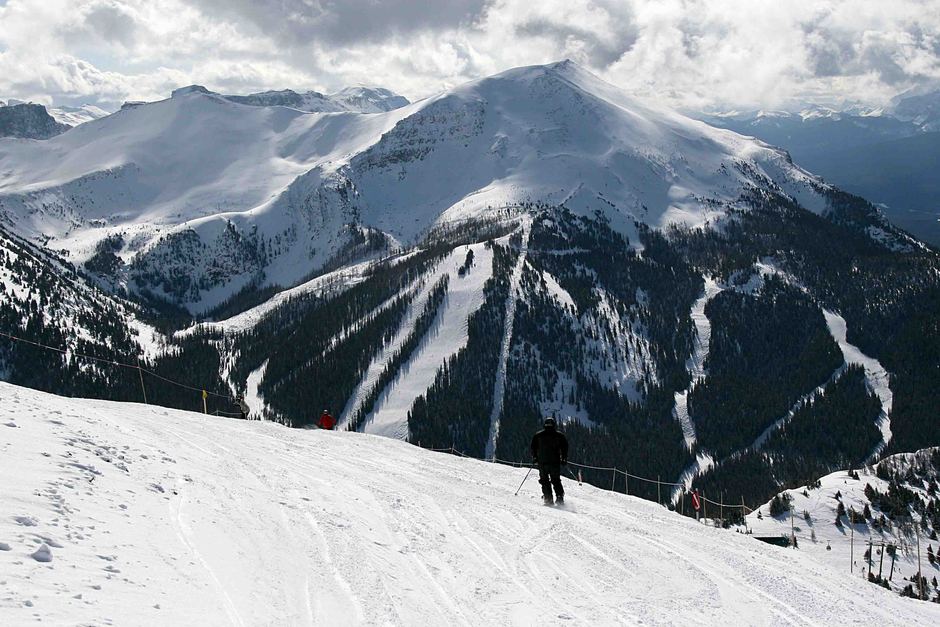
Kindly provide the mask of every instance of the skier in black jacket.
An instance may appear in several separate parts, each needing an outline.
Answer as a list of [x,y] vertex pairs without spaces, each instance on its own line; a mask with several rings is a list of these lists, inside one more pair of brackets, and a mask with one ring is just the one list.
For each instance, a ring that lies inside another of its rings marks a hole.
[[566,437],[561,432],[557,431],[555,420],[549,417],[545,419],[542,430],[535,434],[531,443],[531,451],[534,463],[539,467],[539,482],[542,487],[543,498],[546,504],[552,504],[552,488],[554,488],[555,502],[563,503],[564,491],[560,477],[561,466],[567,464],[568,444]]

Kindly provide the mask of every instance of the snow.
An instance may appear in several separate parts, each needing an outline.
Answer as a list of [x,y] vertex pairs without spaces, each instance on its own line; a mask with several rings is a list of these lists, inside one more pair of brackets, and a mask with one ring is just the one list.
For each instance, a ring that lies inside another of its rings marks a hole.
[[[865,355],[859,348],[847,341],[847,322],[843,317],[834,311],[823,309],[823,314],[830,334],[842,352],[845,364],[863,366],[867,388],[877,396],[882,407],[876,423],[882,436],[881,441],[872,452],[867,461],[872,462],[878,458],[890,442],[892,437],[890,416],[893,406],[893,393],[890,388],[889,374],[877,359]],[[777,267],[772,259],[766,258],[755,264],[755,268],[761,277],[773,275],[779,276],[788,283],[808,293],[796,278]],[[789,416],[785,416],[778,423],[787,420]],[[841,373],[841,369],[834,374],[833,378]],[[810,395],[817,393],[821,390],[814,390]],[[806,396],[797,403],[804,402]]]
[[84,123],[107,116],[108,112],[96,106],[87,104],[79,107],[67,106],[51,107],[47,107],[47,111],[57,122],[71,126],[77,126]]
[[675,393],[675,402],[673,412],[673,416],[680,422],[686,447],[690,451],[694,449],[697,439],[694,424],[688,413],[688,396],[692,389],[706,377],[707,373],[705,362],[709,354],[711,333],[711,325],[705,313],[705,307],[709,301],[719,294],[723,288],[709,276],[704,276],[704,292],[693,304],[690,314],[696,333],[693,345],[693,352],[685,364],[692,381],[686,389]]
[[490,420],[490,428],[485,450],[485,457],[489,459],[494,458],[499,435],[500,421],[504,402],[506,373],[512,342],[516,308],[519,297],[519,288],[523,270],[526,264],[531,228],[531,219],[523,219],[521,226],[521,239],[522,243],[510,277],[509,293],[506,300],[504,316],[504,326],[500,346],[499,360],[494,382]]
[[549,294],[564,308],[570,310],[572,314],[577,314],[577,307],[571,295],[561,286],[553,275],[543,270],[541,273],[542,278],[545,282]]
[[881,411],[876,423],[882,435],[882,439],[870,456],[870,461],[876,459],[884,450],[890,442],[892,437],[890,416],[893,406],[893,393],[890,388],[888,373],[879,361],[866,355],[857,347],[847,342],[847,323],[843,317],[830,310],[823,311],[830,334],[840,347],[846,363],[863,366],[865,373],[866,387],[878,397],[881,404]]
[[183,302],[194,312],[209,310],[263,272],[264,285],[295,286],[327,263],[344,243],[348,224],[363,224],[410,245],[436,224],[483,217],[498,209],[530,203],[562,204],[580,215],[602,214],[637,246],[636,221],[658,228],[677,223],[694,228],[713,224],[739,201],[743,189],[771,180],[812,210],[823,211],[826,203],[813,186],[821,183],[789,162],[784,153],[764,144],[645,103],[604,82],[572,62],[512,69],[385,112],[395,95],[362,88],[330,96],[379,112],[305,112],[285,106],[250,106],[198,89],[184,89],[168,100],[136,106],[84,124],[45,142],[0,141],[0,201],[18,233],[66,250],[77,263],[94,255],[96,243],[110,235],[125,234],[127,245],[119,254],[126,261],[139,255],[162,267],[173,263],[167,236],[196,235],[191,271],[197,280],[212,275],[212,261],[233,254],[223,235],[230,227],[248,241],[278,242],[262,267],[227,267],[231,275]]
[[265,419],[267,406],[263,398],[259,388],[268,364],[268,360],[265,360],[261,366],[254,370],[248,375],[246,383],[246,391],[244,399],[249,408],[249,418],[261,420]]
[[823,394],[825,389],[829,384],[838,380],[844,372],[844,366],[835,370],[828,380],[807,393],[798,398],[785,414],[766,427],[750,446],[743,450],[733,453],[732,457],[737,456],[749,451],[755,451],[760,450],[774,432],[786,425],[799,410],[807,403],[814,399],[818,396]]
[[[466,346],[468,339],[468,318],[484,304],[484,285],[493,275],[493,250],[483,244],[476,244],[469,247],[474,251],[474,264],[464,277],[451,277],[446,297],[430,330],[409,359],[404,362],[397,376],[380,395],[371,413],[364,421],[363,432],[403,439],[408,435],[407,414],[418,396],[424,394],[433,383],[442,364]],[[455,260],[462,264],[466,256],[465,252],[462,257],[458,255]]]
[[[615,303],[615,299],[604,289],[595,285],[592,290],[599,302],[594,310],[583,313],[579,320],[585,339],[585,346],[590,356],[585,366],[585,372],[601,384],[633,402],[642,402],[642,394],[637,386],[642,381],[647,380],[655,384],[660,380],[652,354],[651,345],[645,325],[638,319],[631,322],[626,315],[622,317]],[[610,339],[603,333],[593,334],[594,329],[610,330]]]
[[[0,537],[12,550],[0,553],[0,622],[19,625],[39,619],[56,624],[173,624],[234,625],[307,624],[507,625],[568,624],[937,624],[940,607],[908,600],[847,575],[809,553],[768,546],[743,535],[696,523],[647,501],[567,481],[568,504],[564,509],[539,506],[538,484],[528,481],[518,498],[512,495],[525,473],[520,469],[426,451],[396,440],[349,432],[289,429],[271,422],[239,421],[150,406],[63,398],[0,383],[0,417],[19,423],[0,443],[0,486],[5,514],[0,520]],[[54,551],[53,562],[42,563],[29,558],[44,543]],[[14,516],[31,517],[36,526],[18,525]]]
[[160,356],[167,354],[172,348],[168,345],[166,336],[151,325],[139,319],[134,313],[125,310],[124,320],[128,327],[135,336],[136,343],[140,346],[141,352],[143,357],[148,360],[154,360]]
[[370,261],[352,265],[322,275],[289,289],[282,290],[262,303],[227,319],[215,322],[201,322],[175,333],[176,337],[181,338],[189,336],[201,330],[236,333],[250,330],[262,320],[264,316],[293,299],[309,295],[321,295],[347,289],[364,280],[375,263]]
[[703,475],[715,466],[715,461],[711,454],[705,451],[699,451],[696,455],[695,460],[683,472],[673,488],[671,495],[671,503],[676,504],[684,492],[690,491],[696,478]]
[[[785,491],[792,497],[795,530],[800,552],[808,557],[835,570],[839,577],[862,584],[867,576],[867,560],[863,557],[870,539],[874,542],[873,561],[873,574],[878,574],[881,553],[879,547],[881,542],[898,545],[894,574],[891,583],[895,589],[903,588],[918,571],[915,531],[889,521],[889,526],[882,531],[877,531],[866,522],[850,523],[847,516],[842,517],[842,529],[835,525],[838,502],[842,502],[846,511],[853,509],[860,515],[869,502],[863,491],[867,483],[882,493],[888,492],[888,483],[875,476],[874,469],[865,467],[857,471],[859,478],[855,479],[844,469],[820,478],[820,488],[799,487]],[[789,515],[774,518],[769,515],[769,503],[759,508],[761,518],[754,512],[748,516],[748,523],[756,535],[790,537],[791,523]],[[932,542],[921,534],[922,572],[928,580],[940,575],[940,566],[930,565],[926,557],[926,546]],[[886,553],[884,557],[883,576],[887,579],[890,572],[891,557]],[[885,459],[893,460],[914,458],[919,454],[899,454]],[[925,489],[907,485],[924,499],[930,499]],[[872,507],[873,515],[878,516],[878,511]],[[809,522],[804,517],[804,512],[809,514]]]
[[[474,247],[466,246],[452,250],[431,272],[421,277],[422,284],[417,290],[394,337],[378,353],[373,359],[347,403],[338,420],[339,429],[345,427],[356,415],[362,407],[370,393],[374,391],[384,370],[391,361],[396,357],[411,334],[418,319],[425,310],[434,289],[445,276],[450,280],[457,280],[457,272],[467,255],[467,251]],[[381,431],[388,430],[391,437],[407,438],[407,425],[397,421],[392,425],[371,425],[369,432],[375,433],[377,428]],[[474,248],[474,254],[484,247],[481,243]]]

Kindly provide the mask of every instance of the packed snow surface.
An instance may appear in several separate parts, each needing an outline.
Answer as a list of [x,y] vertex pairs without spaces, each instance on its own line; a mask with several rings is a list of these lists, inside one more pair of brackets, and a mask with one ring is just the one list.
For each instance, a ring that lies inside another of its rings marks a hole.
[[719,624],[938,624],[940,607],[915,602],[846,576],[798,551],[776,548],[675,515],[653,503],[567,482],[569,505],[559,509],[540,506],[537,482],[529,480],[518,497],[512,495],[525,473],[518,469],[426,451],[399,441],[357,433],[292,430],[267,422],[233,420],[144,405],[68,399],[0,383],[0,497],[3,503],[0,530],[0,623],[215,625],[322,624],[484,625]]

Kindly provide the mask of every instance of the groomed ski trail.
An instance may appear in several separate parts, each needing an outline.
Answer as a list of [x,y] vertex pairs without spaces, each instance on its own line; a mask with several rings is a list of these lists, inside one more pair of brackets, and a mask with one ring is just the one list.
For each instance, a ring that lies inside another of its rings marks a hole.
[[[892,439],[891,424],[891,414],[893,407],[893,393],[890,388],[889,374],[878,360],[866,355],[856,346],[847,341],[847,321],[835,311],[821,308],[830,334],[839,347],[843,355],[845,364],[861,365],[865,373],[866,386],[879,398],[882,408],[876,423],[882,438],[866,460],[869,464],[875,462],[888,445]],[[811,296],[808,290],[793,276],[777,267],[769,257],[754,264],[759,276],[776,275]]]
[[860,365],[864,368],[866,385],[878,398],[881,404],[881,411],[877,420],[876,425],[881,433],[882,439],[872,452],[865,463],[872,463],[877,459],[889,444],[892,438],[891,425],[891,413],[893,406],[893,393],[890,388],[888,373],[878,360],[865,355],[859,348],[847,341],[847,323],[842,316],[832,311],[823,309],[823,311],[829,331],[841,350],[846,364]]
[[521,225],[522,239],[520,251],[511,275],[509,291],[506,302],[504,322],[504,332],[501,342],[500,351],[492,398],[492,409],[490,417],[490,428],[485,450],[485,458],[490,459],[495,457],[496,445],[499,433],[499,423],[502,410],[505,391],[505,382],[506,372],[512,340],[515,312],[517,307],[518,291],[522,272],[526,262],[532,221],[530,216],[523,216]]
[[474,251],[474,264],[463,277],[457,276],[456,267],[452,267],[447,294],[430,329],[409,358],[404,362],[396,376],[380,394],[372,411],[364,420],[362,430],[367,433],[402,439],[408,438],[407,415],[417,397],[425,392],[433,383],[443,363],[466,346],[468,339],[468,319],[485,302],[484,290],[485,282],[491,278],[493,270],[493,251],[484,244],[474,244],[456,249],[460,253],[453,259],[457,266],[463,264],[467,249]]
[[675,393],[673,415],[679,422],[681,426],[686,447],[690,451],[694,450],[697,440],[695,426],[688,413],[688,396],[692,389],[706,377],[707,373],[705,363],[710,350],[711,324],[705,313],[706,304],[723,290],[710,276],[704,276],[704,292],[694,303],[691,309],[690,314],[696,333],[693,345],[693,351],[686,363],[686,368],[690,374],[691,380],[689,386],[684,390]]
[[[787,424],[798,410],[810,400],[823,393],[826,386],[835,381],[845,372],[845,365],[835,370],[829,379],[795,401],[784,415],[777,419],[763,430],[750,445],[735,451],[723,459],[721,463],[741,456],[747,453],[760,450],[772,434]],[[682,484],[673,488],[671,498],[673,503],[678,502],[683,490],[689,490],[696,479],[715,466],[715,461],[711,454],[700,451],[693,462],[682,473],[677,483]]]
[[[396,440],[355,433],[289,429],[271,422],[233,420],[144,405],[61,398],[0,383],[0,426],[5,435],[0,463],[0,492],[10,516],[0,517],[0,538],[11,550],[0,552],[0,622],[69,624],[436,625],[785,624],[937,624],[940,607],[905,599],[813,560],[802,552],[771,547],[744,536],[697,523],[649,502],[566,480],[568,503],[564,508],[542,508],[536,483],[513,496],[523,470],[427,451]],[[43,564],[30,558],[40,536],[52,542],[53,562]]]
[[249,416],[254,419],[261,420],[265,419],[266,411],[267,406],[260,391],[260,384],[263,379],[268,363],[267,359],[260,366],[249,374],[246,381],[246,387],[245,400],[249,407]]

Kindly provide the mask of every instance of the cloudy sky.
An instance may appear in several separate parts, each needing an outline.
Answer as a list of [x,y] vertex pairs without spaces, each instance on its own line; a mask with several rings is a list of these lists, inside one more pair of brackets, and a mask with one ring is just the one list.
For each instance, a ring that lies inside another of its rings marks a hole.
[[215,90],[238,93],[274,88],[328,91],[355,84],[386,86],[412,99],[507,68],[571,58],[623,88],[685,108],[792,107],[797,102],[882,104],[899,91],[940,82],[940,0],[168,0],[0,0],[0,99],[12,98],[59,104],[97,103],[111,109],[128,99],[158,100],[180,85],[199,83]]

